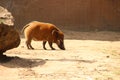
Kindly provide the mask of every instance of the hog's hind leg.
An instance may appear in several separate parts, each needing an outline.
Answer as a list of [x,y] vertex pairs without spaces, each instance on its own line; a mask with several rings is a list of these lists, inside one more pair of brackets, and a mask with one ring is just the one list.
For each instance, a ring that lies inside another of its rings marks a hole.
[[34,49],[31,45],[31,40],[27,40],[26,43],[28,49]]
[[45,45],[47,41],[43,41],[43,47],[46,51],[47,50],[45,46]]

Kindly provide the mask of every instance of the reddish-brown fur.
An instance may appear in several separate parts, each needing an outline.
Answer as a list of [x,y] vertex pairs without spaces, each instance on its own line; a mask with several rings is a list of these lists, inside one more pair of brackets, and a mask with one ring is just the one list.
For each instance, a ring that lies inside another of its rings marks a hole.
[[34,22],[31,22],[24,27],[23,29],[25,36],[26,40],[26,44],[29,50],[30,49],[34,49],[31,45],[31,40],[39,41],[43,41],[43,48],[46,49],[45,46],[46,42],[48,41],[49,44],[52,50],[54,50],[53,46],[52,48],[52,43],[56,43],[60,49],[61,49],[65,50],[64,45],[64,36],[63,32],[54,25],[49,23],[40,22],[36,21],[32,21]]

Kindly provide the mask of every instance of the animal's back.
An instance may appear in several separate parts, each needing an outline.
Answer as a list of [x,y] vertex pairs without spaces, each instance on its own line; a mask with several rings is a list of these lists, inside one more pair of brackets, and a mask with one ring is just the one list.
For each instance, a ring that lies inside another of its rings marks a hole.
[[51,39],[52,39],[52,31],[53,29],[57,29],[55,25],[48,23],[41,22],[35,21],[32,22],[28,24],[30,26],[26,27],[26,28],[24,32],[25,32],[25,36],[33,39],[34,40],[42,40],[47,41]]

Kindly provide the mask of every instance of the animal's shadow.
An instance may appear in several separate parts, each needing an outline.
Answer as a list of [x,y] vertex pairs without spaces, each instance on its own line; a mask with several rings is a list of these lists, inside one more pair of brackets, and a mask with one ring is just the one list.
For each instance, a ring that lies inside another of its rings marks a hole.
[[76,59],[46,59],[46,61],[57,61],[68,62],[66,61],[73,62],[78,62],[89,63],[93,63],[97,61],[93,60],[88,60]]
[[[4,60],[0,61],[0,65],[11,68],[30,68],[43,65],[47,62],[46,61],[42,59],[37,60],[31,59],[22,58],[18,57],[8,57],[8,55],[6,61],[2,61]],[[8,59],[8,60],[7,61],[7,59]]]

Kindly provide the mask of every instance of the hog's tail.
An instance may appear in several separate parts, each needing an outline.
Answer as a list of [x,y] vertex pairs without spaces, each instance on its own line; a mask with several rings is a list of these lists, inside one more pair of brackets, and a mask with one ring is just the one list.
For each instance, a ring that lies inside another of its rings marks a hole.
[[30,25],[28,24],[24,26],[21,31],[21,35],[24,31],[25,29],[26,28]]

